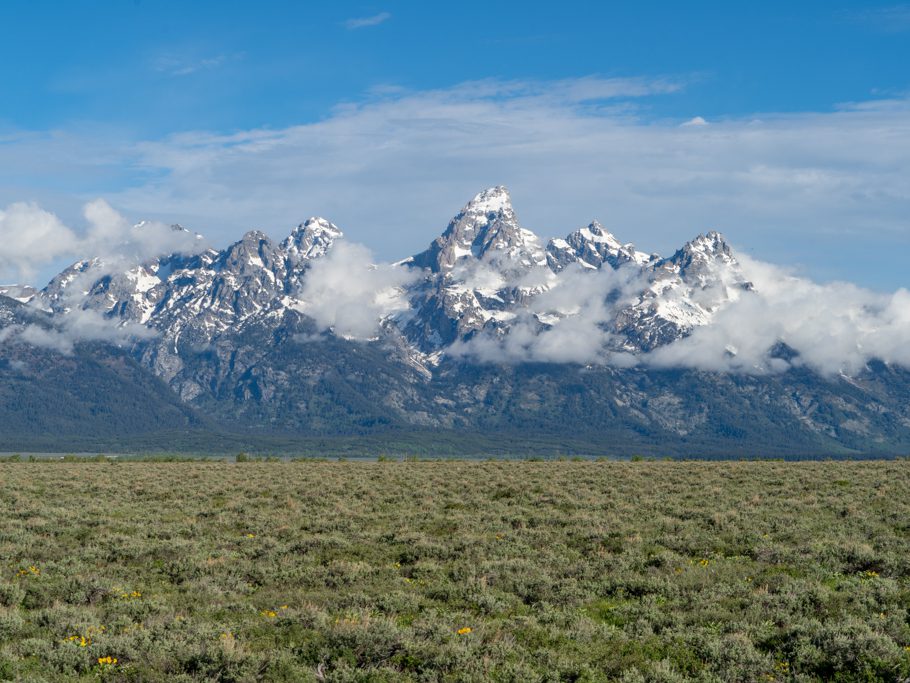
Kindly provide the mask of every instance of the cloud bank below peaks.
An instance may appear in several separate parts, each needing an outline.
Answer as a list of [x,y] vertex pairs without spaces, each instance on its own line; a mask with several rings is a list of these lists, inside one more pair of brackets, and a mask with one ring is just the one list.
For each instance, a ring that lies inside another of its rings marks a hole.
[[355,340],[374,339],[379,333],[382,321],[391,315],[405,311],[409,308],[405,288],[419,277],[419,273],[391,264],[375,264],[370,250],[362,245],[339,241],[321,258],[313,262],[308,271],[299,298],[298,310],[313,318],[319,328],[329,330],[340,337]]
[[0,330],[0,343],[17,342],[70,354],[76,342],[95,341],[120,345],[155,336],[155,331],[141,324],[107,318],[99,311],[82,307],[83,294],[104,276],[120,273],[162,255],[197,253],[205,247],[202,239],[181,228],[154,222],[144,222],[132,225],[105,201],[98,199],[84,205],[85,230],[78,232],[64,224],[57,216],[32,203],[15,203],[0,212],[0,277],[31,277],[39,268],[63,259],[75,260],[93,255],[82,271],[76,270],[71,281],[63,291],[64,298],[59,307],[64,313],[53,318],[53,324],[42,322],[13,325]]
[[[910,368],[910,291],[903,288],[887,295],[844,282],[816,283],[773,265],[740,256],[736,268],[752,289],[742,289],[721,270],[711,273],[711,282],[688,289],[672,286],[653,296],[655,277],[648,264],[629,263],[618,268],[583,269],[575,263],[556,273],[543,264],[512,275],[504,263],[466,257],[447,276],[454,288],[487,297],[490,292],[521,291],[520,303],[480,312],[490,318],[480,328],[441,350],[450,356],[470,361],[494,363],[550,362],[650,368],[691,368],[708,371],[766,374],[801,366],[823,374],[857,374],[873,359]],[[84,309],[81,296],[105,275],[124,272],[161,254],[200,252],[206,244],[185,230],[160,223],[131,224],[102,199],[84,206],[85,227],[78,232],[35,204],[16,203],[0,212],[0,271],[3,275],[27,273],[59,258],[96,255],[82,270],[74,269],[61,306],[52,326],[36,325],[5,327],[0,342],[15,340],[68,352],[76,341],[106,341],[122,345],[155,334],[148,326],[109,319],[102,311]],[[426,293],[421,282],[429,274],[416,268],[377,262],[367,247],[342,240],[308,266],[293,307],[312,318],[319,329],[349,340],[376,340],[386,326],[397,325],[402,332],[418,311],[410,306]],[[644,352],[633,349],[618,322],[627,311],[655,313],[663,307],[679,312],[688,300],[696,311],[682,338]],[[717,299],[717,291],[733,293]]]
[[[447,351],[451,356],[486,363],[547,362],[665,369],[678,368],[762,375],[804,367],[824,375],[857,374],[873,359],[910,368],[910,291],[902,289],[887,295],[842,282],[818,284],[776,266],[746,258],[739,258],[743,275],[753,284],[751,290],[740,290],[726,302],[709,310],[708,319],[691,327],[685,337],[645,352],[629,350],[625,337],[616,331],[617,320],[625,310],[640,304],[650,280],[634,266],[588,270],[572,266],[551,279],[547,290],[535,297],[503,327],[483,330],[469,339],[458,341]],[[697,289],[693,299],[705,294]]]
[[902,288],[889,295],[875,292],[844,282],[817,284],[776,266],[740,257],[744,271],[756,288],[718,311],[708,325],[695,328],[688,337],[652,351],[640,360],[651,367],[688,367],[712,371],[737,371],[757,374],[783,371],[791,367],[806,367],[826,375],[839,373],[856,374],[872,359],[910,368],[910,292]]
[[598,364],[626,366],[636,363],[628,353],[610,349],[616,345],[616,339],[608,328],[616,313],[615,303],[607,301],[618,296],[623,299],[630,297],[641,277],[633,268],[614,269],[607,267],[592,272],[573,264],[557,275],[549,277],[541,293],[530,299],[526,308],[517,312],[504,331],[493,333],[484,332],[467,340],[456,341],[448,351],[449,355],[491,363],[511,363],[532,362]]
[[139,340],[153,338],[158,334],[151,328],[135,323],[118,323],[93,310],[75,308],[55,320],[55,325],[32,323],[13,325],[0,329],[0,346],[9,343],[18,343],[54,351],[64,355],[71,355],[77,342],[100,342],[118,346],[127,345]]

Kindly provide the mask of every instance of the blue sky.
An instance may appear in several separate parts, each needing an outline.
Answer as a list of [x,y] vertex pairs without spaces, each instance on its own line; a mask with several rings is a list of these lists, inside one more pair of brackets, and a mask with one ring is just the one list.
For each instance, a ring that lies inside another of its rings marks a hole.
[[[310,214],[324,214],[383,259],[399,258],[422,248],[471,195],[490,184],[508,185],[523,223],[545,237],[563,235],[596,216],[623,239],[649,251],[669,252],[701,231],[720,228],[737,247],[759,258],[790,266],[820,280],[843,279],[883,290],[907,285],[905,259],[910,240],[910,4],[863,2],[565,2],[355,3],[6,0],[0,7],[0,205],[32,201],[79,229],[82,203],[101,196],[133,220],[148,217],[185,223],[221,246],[253,226],[279,237]],[[58,264],[36,262],[39,281]]]

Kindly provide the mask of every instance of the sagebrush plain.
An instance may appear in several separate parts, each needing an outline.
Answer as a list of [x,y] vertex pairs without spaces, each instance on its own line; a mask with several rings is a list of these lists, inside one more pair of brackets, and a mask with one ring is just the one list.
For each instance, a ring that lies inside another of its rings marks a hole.
[[31,681],[733,681],[896,681],[910,676],[910,462],[293,462],[71,463],[2,463],[0,476],[0,679]]

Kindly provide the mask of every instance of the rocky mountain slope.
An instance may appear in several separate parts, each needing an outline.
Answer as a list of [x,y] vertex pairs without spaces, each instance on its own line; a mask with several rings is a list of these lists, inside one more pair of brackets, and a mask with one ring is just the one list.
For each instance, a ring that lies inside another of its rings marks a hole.
[[47,342],[52,339],[52,320],[8,297],[0,295],[0,452],[20,450],[78,451],[89,449],[108,449],[119,444],[146,442],[150,445],[162,444],[176,434],[209,433],[217,429],[215,424],[178,399],[166,385],[143,367],[126,351],[107,344],[83,343],[65,353]]
[[[77,339],[66,363],[92,358],[86,369],[128,363],[135,385],[152,394],[147,420],[163,432],[176,427],[289,438],[419,434],[431,451],[434,438],[453,433],[501,439],[519,451],[528,442],[568,452],[693,454],[744,453],[801,454],[895,452],[910,449],[910,375],[900,368],[874,363],[855,376],[819,376],[805,369],[773,374],[706,373],[690,369],[656,369],[610,358],[636,359],[711,325],[719,311],[754,289],[725,239],[716,232],[700,235],[668,257],[645,253],[621,242],[596,221],[546,243],[520,224],[506,188],[495,186],[475,196],[424,251],[394,265],[405,275],[388,286],[387,298],[407,303],[379,311],[374,334],[364,339],[342,334],[313,317],[309,278],[326,277],[327,268],[340,267],[333,251],[343,238],[341,230],[322,218],[307,219],[279,243],[254,230],[224,249],[165,255],[128,266],[98,257],[73,264],[39,292],[13,287],[0,288],[0,378],[9,385],[23,353],[52,354],[34,326]],[[28,422],[0,414],[4,435]],[[16,385],[22,392],[45,381],[35,374]],[[92,321],[91,343],[78,342],[86,320]],[[75,403],[87,380],[71,378]],[[580,343],[586,347],[586,357],[571,355]],[[108,329],[114,346],[99,344]],[[345,277],[367,277],[353,269]]]

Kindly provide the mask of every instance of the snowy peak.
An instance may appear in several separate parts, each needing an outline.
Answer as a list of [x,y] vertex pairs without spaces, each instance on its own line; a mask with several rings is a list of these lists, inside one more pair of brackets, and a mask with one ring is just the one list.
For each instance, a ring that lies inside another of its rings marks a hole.
[[278,248],[267,235],[260,231],[255,230],[247,232],[239,241],[226,248],[219,256],[216,261],[216,267],[224,273],[244,278],[260,276],[263,270],[275,271],[279,264],[283,265],[284,260],[281,256]]
[[286,254],[290,263],[295,266],[303,262],[324,256],[333,245],[336,240],[343,238],[343,232],[335,225],[321,217],[311,217],[299,225],[292,231],[291,235],[282,242],[281,247]]
[[510,195],[505,187],[497,186],[480,192],[454,217],[443,234],[432,243],[428,249],[412,258],[411,263],[419,267],[428,268],[436,273],[449,271],[462,259],[473,259],[498,262],[526,268],[545,264],[545,254],[536,235],[520,225],[512,207]]
[[461,211],[462,214],[473,212],[487,214],[501,214],[505,212],[513,212],[510,193],[506,187],[502,186],[495,186],[484,190],[476,195]]
[[735,264],[736,260],[732,249],[721,234],[716,231],[711,231],[706,234],[697,236],[675,253],[671,260],[682,268],[698,263],[704,263],[712,261],[718,261],[729,264]]
[[546,253],[536,235],[519,224],[506,187],[496,186],[477,194],[451,221],[442,235],[424,252],[402,263],[430,270],[425,280],[412,292],[411,301],[414,312],[405,329],[406,337],[424,351],[433,351],[485,329],[489,331],[502,328],[529,299],[544,290],[552,273],[547,267]]
[[632,351],[646,351],[672,342],[691,333],[697,327],[709,325],[717,312],[754,287],[746,278],[730,247],[721,234],[713,231],[695,238],[669,258],[652,261],[642,267],[647,284],[636,299],[619,313],[614,323],[614,329],[627,340],[626,349]]
[[691,240],[666,261],[665,267],[678,273],[680,278],[693,286],[704,287],[719,283],[744,289],[752,289],[751,283],[747,283],[731,247],[719,232],[712,231]]
[[258,230],[252,230],[245,233],[240,240],[232,244],[223,251],[226,258],[241,258],[245,256],[252,256],[259,255],[264,251],[274,250],[275,246],[271,239],[263,232]]
[[[514,329],[526,334],[549,322],[573,316],[580,302],[605,307],[603,325],[612,335],[610,343],[625,351],[643,352],[679,339],[699,326],[709,324],[718,311],[750,288],[728,243],[717,231],[698,236],[669,258],[649,256],[622,242],[596,220],[543,247],[537,235],[521,226],[506,188],[498,185],[480,192],[457,213],[426,251],[399,263],[405,267],[426,269],[401,288],[410,306],[386,320],[384,330],[401,336],[416,355],[443,353],[448,346],[484,335],[500,340]],[[157,342],[149,347],[148,361],[168,377],[180,371],[182,349],[200,349],[224,336],[259,325],[276,326],[300,316],[299,296],[308,278],[319,276],[308,264],[326,255],[343,233],[335,224],[314,216],[295,227],[280,243],[255,229],[221,251],[210,249],[184,256],[179,252],[139,263],[97,258],[78,262],[60,274],[37,296],[44,309],[63,316],[90,308],[120,325],[139,324],[158,330]],[[155,245],[173,243],[158,238],[174,234],[160,224],[134,226],[136,230],[151,230]],[[620,278],[593,277],[597,271],[622,269]],[[7,287],[0,294],[18,293],[20,301],[34,295]],[[567,267],[592,273],[578,279]],[[184,228],[171,225],[171,229],[192,238]]]
[[636,250],[633,244],[622,244],[596,220],[588,225],[573,232],[564,239],[552,239],[547,246],[547,261],[553,271],[558,272],[574,262],[585,268],[596,269],[606,263],[615,269],[629,262],[643,264],[650,259],[647,255]]
[[32,286],[12,285],[0,285],[0,296],[4,296],[14,300],[20,303],[28,303],[34,298],[37,292]]

